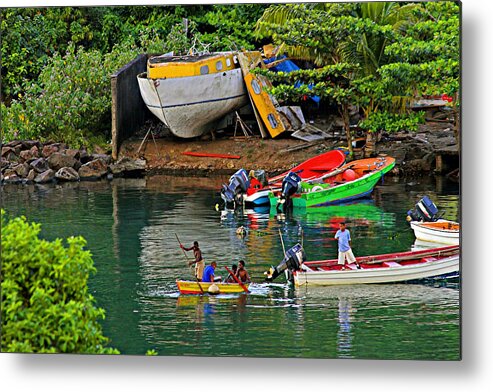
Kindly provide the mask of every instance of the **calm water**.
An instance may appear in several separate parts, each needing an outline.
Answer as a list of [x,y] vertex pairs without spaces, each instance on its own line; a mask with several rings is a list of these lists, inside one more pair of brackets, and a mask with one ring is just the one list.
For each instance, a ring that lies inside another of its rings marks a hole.
[[[446,219],[459,220],[459,186],[440,178],[419,179],[410,184],[389,179],[375,190],[373,198],[359,203],[294,212],[292,216],[278,216],[272,211],[247,211],[243,214],[217,211],[214,206],[221,201],[217,190],[226,179],[177,178],[164,176],[145,179],[43,186],[3,186],[1,206],[14,215],[26,215],[29,219],[42,223],[42,237],[49,239],[79,234],[86,238],[98,272],[90,281],[90,289],[107,316],[103,323],[105,335],[111,338],[111,345],[125,354],[143,354],[149,349],[155,349],[161,355],[206,355],[282,357],[455,360],[460,359],[460,291],[458,282],[424,282],[420,284],[368,285],[340,287],[294,289],[285,284],[284,276],[271,285],[261,284],[264,271],[281,260],[283,253],[279,235],[280,229],[286,248],[293,245],[302,238],[308,259],[335,258],[338,251],[333,237],[341,219],[349,222],[355,256],[409,250],[414,242],[414,235],[405,220],[406,213],[422,195],[428,194],[445,214]],[[190,272],[174,233],[187,245],[198,239],[206,261],[218,260],[220,274],[224,275],[223,267],[244,258],[251,276],[257,282],[250,295],[180,296],[175,285],[176,278],[190,278]],[[240,225],[248,230],[244,239],[235,234]]]

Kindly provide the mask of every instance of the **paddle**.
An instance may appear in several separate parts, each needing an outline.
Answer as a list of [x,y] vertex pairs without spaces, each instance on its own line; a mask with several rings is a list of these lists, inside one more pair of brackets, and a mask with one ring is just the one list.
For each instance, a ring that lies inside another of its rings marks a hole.
[[225,268],[228,272],[233,278],[240,286],[246,293],[249,293],[249,290],[247,288],[230,269],[226,266],[225,267]]
[[[176,238],[184,254],[187,261],[187,265],[188,263],[189,267],[191,267],[188,257],[185,251],[182,247],[182,244],[178,237],[176,233],[175,234]],[[200,282],[197,276],[196,277],[194,273],[193,275],[197,282],[202,294],[204,294],[204,292],[200,284]]]

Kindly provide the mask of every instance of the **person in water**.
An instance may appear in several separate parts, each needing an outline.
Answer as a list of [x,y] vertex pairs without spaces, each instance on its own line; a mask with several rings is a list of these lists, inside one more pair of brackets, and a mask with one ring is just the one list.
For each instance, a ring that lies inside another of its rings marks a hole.
[[197,241],[194,241],[193,246],[189,248],[187,248],[180,244],[180,246],[183,250],[188,251],[193,250],[195,259],[194,261],[189,262],[189,266],[195,264],[195,278],[199,281],[201,280],[203,275],[205,264],[205,263],[202,257],[202,254]]
[[237,278],[243,283],[249,283],[252,281],[251,280],[246,269],[245,268],[245,262],[242,260],[241,259],[238,263],[238,268],[236,274]]
[[[349,263],[356,263],[356,260],[351,248],[352,243],[351,240],[351,236],[349,231],[346,227],[346,222],[340,222],[339,226],[339,230],[336,232],[335,237],[338,241],[338,264],[344,267],[341,269],[345,269],[346,260]],[[358,269],[359,267],[358,263],[357,265]]]
[[236,282],[233,276],[234,274],[236,277],[237,270],[238,268],[236,264],[233,264],[231,268],[233,275],[231,273],[229,274],[228,275],[225,281],[225,283],[236,283]]
[[214,274],[217,264],[214,260],[210,265],[206,267],[203,273],[202,282],[206,282],[213,283],[214,281]]

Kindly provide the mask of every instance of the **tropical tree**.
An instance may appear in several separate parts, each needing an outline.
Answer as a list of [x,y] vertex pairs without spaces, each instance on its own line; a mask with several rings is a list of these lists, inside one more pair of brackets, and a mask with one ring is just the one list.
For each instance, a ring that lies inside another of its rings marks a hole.
[[[286,50],[292,57],[311,61],[317,66],[321,66],[320,70],[310,73],[311,84],[315,85],[310,94],[319,93],[321,97],[337,104],[343,121],[348,143],[348,148],[352,153],[352,139],[349,121],[349,109],[352,104],[362,108],[366,118],[373,111],[391,110],[393,101],[385,83],[381,83],[377,70],[387,59],[384,49],[395,37],[410,19],[414,5],[402,6],[398,3],[357,3],[299,4],[279,5],[265,11],[263,16],[256,26],[259,35],[269,34],[275,43]],[[342,75],[327,75],[328,66],[339,64],[345,70]],[[302,72],[295,75],[301,79],[306,79]],[[278,89],[276,93],[281,93],[287,89]],[[295,91],[290,90],[292,99]],[[297,95],[303,96],[306,92]]]
[[40,224],[28,223],[25,217],[7,219],[5,212],[1,210],[2,236],[1,320],[1,352],[119,354],[118,350],[106,346],[109,340],[103,334],[100,322],[104,317],[104,309],[96,307],[94,297],[88,292],[87,279],[95,270],[90,252],[83,249],[86,241],[81,237],[68,238],[65,245],[60,239],[50,242],[39,238]]
[[[319,3],[274,5],[266,9],[256,25],[256,32],[261,37],[270,36],[280,47],[280,51],[288,53],[291,58],[313,61],[315,65],[321,66],[341,61],[350,63],[359,64],[359,73],[366,75],[376,74],[378,67],[386,62],[385,46],[393,41],[394,35],[390,31],[397,33],[415,21],[415,14],[416,4],[402,4],[398,2],[368,2],[358,3]],[[306,23],[305,28],[301,29],[301,23]],[[282,27],[287,25],[291,26],[288,30]],[[295,33],[291,27],[297,28]],[[331,50],[327,50],[329,45]]]
[[407,26],[403,35],[397,37],[396,42],[388,46],[385,51],[391,61],[379,69],[380,76],[389,83],[396,85],[407,94],[413,97],[430,95],[435,96],[439,95],[448,100],[454,114],[455,124],[454,130],[458,146],[460,149],[460,139],[459,135],[460,127],[460,30],[460,3],[452,1],[442,1],[438,2],[424,2],[420,8],[415,11],[418,22],[412,25]]
[[[439,90],[454,93],[459,80],[453,75],[454,50],[458,51],[457,32],[452,31],[458,22],[453,5],[444,2],[417,4],[403,4],[395,2],[371,2],[367,3],[290,4],[274,6],[266,10],[257,25],[257,34],[270,36],[275,43],[292,57],[311,61],[318,69],[313,72],[299,72],[288,77],[284,74],[285,82],[277,80],[278,85],[272,91],[280,95],[281,99],[298,99],[307,94],[316,94],[338,105],[348,140],[348,147],[351,151],[351,137],[348,112],[349,105],[356,105],[363,110],[363,118],[359,126],[367,130],[369,140],[378,130],[393,131],[404,129],[415,130],[424,120],[423,114],[410,112],[410,102],[424,91]],[[429,59],[424,53],[435,53],[428,47],[433,46],[433,40],[444,41],[439,47],[446,49],[438,63],[435,58]],[[315,86],[310,91],[303,87],[297,92],[284,84],[293,82],[293,78],[308,81]],[[327,74],[328,66],[339,64],[345,70],[343,79]],[[452,20],[438,24],[432,28],[429,24],[451,16]],[[413,40],[422,41],[420,54],[413,44]],[[427,70],[422,76],[416,76],[419,67]],[[409,63],[405,55],[413,56],[414,63]],[[414,67],[415,72],[406,72]],[[438,77],[443,82],[437,85]]]

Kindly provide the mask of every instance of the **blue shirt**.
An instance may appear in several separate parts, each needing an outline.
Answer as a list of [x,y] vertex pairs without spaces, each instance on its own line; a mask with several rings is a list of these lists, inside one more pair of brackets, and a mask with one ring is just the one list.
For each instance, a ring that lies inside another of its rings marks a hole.
[[336,233],[335,238],[338,239],[338,248],[339,252],[345,252],[351,249],[349,243],[351,239],[350,234],[348,229],[343,230],[345,231],[338,230]]
[[210,265],[206,267],[203,273],[202,281],[205,282],[213,282],[214,270],[214,268]]

